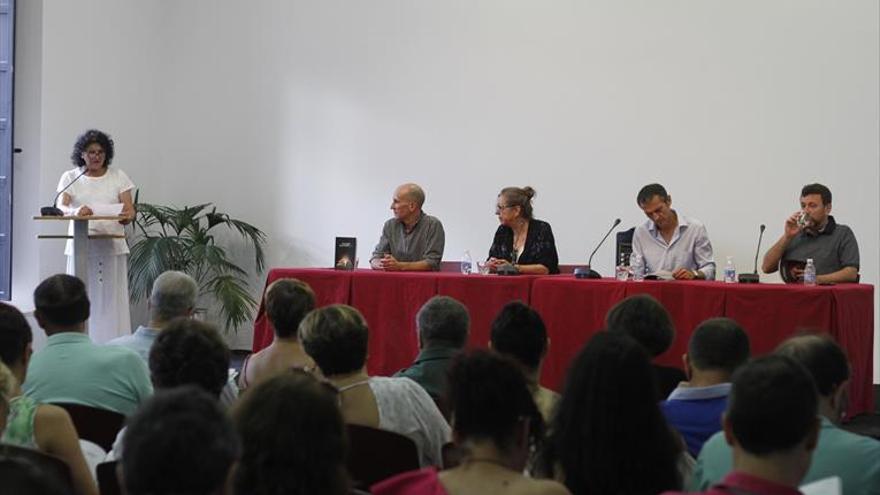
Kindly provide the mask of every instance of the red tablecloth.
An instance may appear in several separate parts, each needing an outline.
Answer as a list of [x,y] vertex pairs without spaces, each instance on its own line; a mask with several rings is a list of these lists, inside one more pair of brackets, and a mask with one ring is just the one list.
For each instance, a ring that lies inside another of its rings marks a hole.
[[[596,280],[576,280],[569,275],[504,277],[434,273],[390,273],[361,270],[350,272],[319,269],[273,269],[269,274],[266,285],[280,278],[293,277],[309,283],[316,292],[318,305],[345,303],[355,306],[363,313],[370,327],[368,369],[371,374],[388,375],[409,364],[419,351],[414,318],[420,306],[435,294],[450,295],[468,306],[472,321],[469,346],[485,347],[488,341],[491,322],[498,310],[507,302],[518,299],[529,303],[541,314],[548,328],[550,347],[542,372],[542,382],[547,386],[560,391],[568,365],[590,336],[603,328],[605,314],[616,303],[631,294],[647,293],[658,299],[669,311],[677,330],[672,348],[655,360],[661,364],[680,367],[691,334],[697,324],[708,317],[727,316],[737,320],[749,334],[753,355],[769,352],[780,342],[799,330],[817,329],[830,332],[847,351],[853,370],[849,411],[854,414],[873,409],[873,285],[849,284],[826,287],[810,287],[774,284],[743,285],[714,282],[618,282],[612,279]],[[254,331],[254,351],[262,349],[272,341],[272,331],[261,304]]]

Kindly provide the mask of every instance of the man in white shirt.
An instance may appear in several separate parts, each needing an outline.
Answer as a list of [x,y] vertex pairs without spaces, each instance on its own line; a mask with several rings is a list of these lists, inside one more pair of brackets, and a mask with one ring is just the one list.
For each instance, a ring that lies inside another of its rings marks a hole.
[[715,280],[715,263],[711,244],[705,227],[699,220],[687,217],[671,208],[672,200],[670,196],[662,185],[654,183],[644,186],[637,195],[637,203],[649,220],[635,228],[632,245],[632,253],[639,256],[640,260],[633,262],[633,269],[644,269],[644,273],[648,275],[666,272],[675,279],[684,280],[702,279]]

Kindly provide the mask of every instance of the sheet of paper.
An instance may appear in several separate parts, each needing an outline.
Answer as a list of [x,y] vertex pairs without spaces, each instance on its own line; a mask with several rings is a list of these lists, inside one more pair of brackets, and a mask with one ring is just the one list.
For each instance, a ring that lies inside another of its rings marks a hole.
[[93,204],[89,205],[93,212],[94,216],[115,216],[120,214],[124,205],[121,203],[116,203],[114,204]]
[[799,488],[804,495],[842,495],[842,490],[841,479],[836,476],[831,476],[833,477],[826,478],[804,485]]

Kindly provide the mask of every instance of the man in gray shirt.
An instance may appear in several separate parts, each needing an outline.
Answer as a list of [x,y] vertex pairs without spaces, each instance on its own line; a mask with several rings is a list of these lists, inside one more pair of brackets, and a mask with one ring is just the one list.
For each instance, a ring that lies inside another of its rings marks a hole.
[[786,220],[782,237],[765,253],[762,268],[765,273],[772,273],[779,269],[780,261],[784,265],[795,262],[784,278],[790,282],[803,281],[803,263],[809,258],[813,259],[816,270],[818,283],[831,283],[858,282],[859,256],[858,244],[852,231],[848,226],[836,223],[834,217],[830,215],[832,206],[832,193],[826,186],[817,183],[804,186],[801,192],[800,202],[801,210],[794,213]]
[[[654,183],[644,186],[637,195],[637,203],[650,220],[636,227],[632,241],[633,254],[640,254],[645,274],[649,275],[667,272],[675,279],[687,280],[700,279],[715,280],[715,265],[712,248],[705,226],[698,220],[684,216],[671,208],[671,197],[662,185]],[[643,269],[637,265],[633,269]]]
[[417,184],[409,183],[399,186],[395,191],[391,206],[394,217],[385,222],[380,239],[374,250],[370,262],[372,269],[391,271],[439,271],[445,242],[445,235],[442,224],[438,219],[423,212],[422,207],[425,200],[425,193]]

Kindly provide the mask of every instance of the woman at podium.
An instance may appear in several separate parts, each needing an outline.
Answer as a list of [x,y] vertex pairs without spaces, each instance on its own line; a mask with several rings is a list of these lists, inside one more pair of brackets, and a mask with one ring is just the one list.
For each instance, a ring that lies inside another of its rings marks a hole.
[[[76,139],[71,156],[72,163],[75,167],[62,175],[57,189],[60,193],[59,208],[67,215],[87,216],[96,215],[115,215],[117,211],[123,220],[95,220],[89,222],[88,274],[86,283],[91,304],[91,315],[89,321],[89,333],[94,342],[103,343],[115,337],[131,333],[130,322],[127,258],[129,251],[124,235],[124,225],[133,220],[135,214],[131,191],[135,186],[122,170],[110,167],[114,154],[114,143],[108,135],[98,130],[88,130]],[[65,250],[67,257],[67,274],[74,274],[73,240],[68,240]]]

